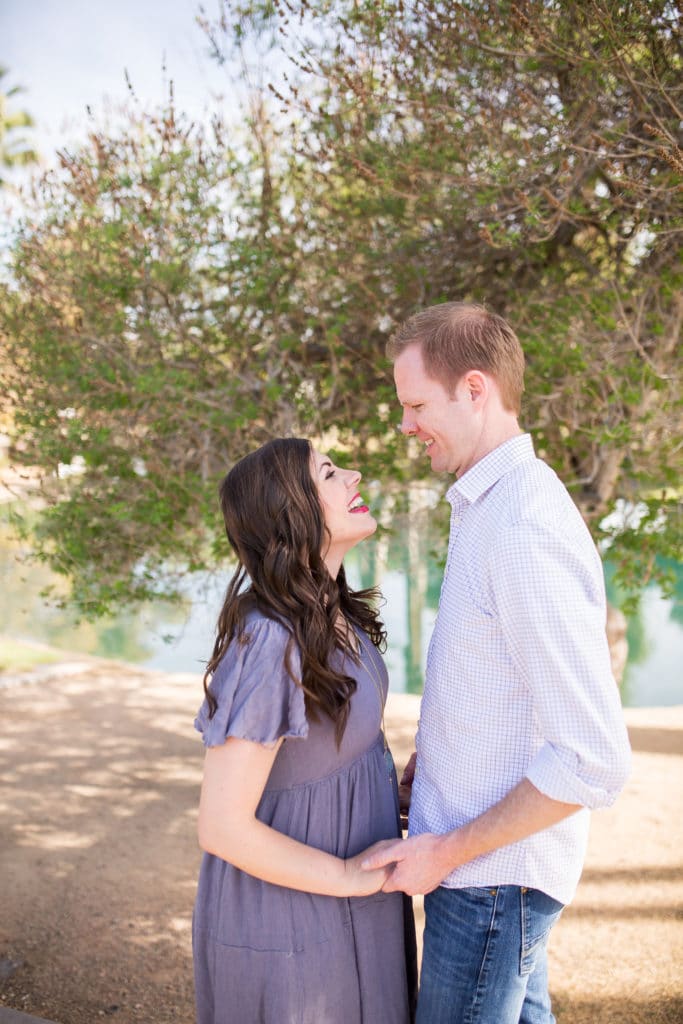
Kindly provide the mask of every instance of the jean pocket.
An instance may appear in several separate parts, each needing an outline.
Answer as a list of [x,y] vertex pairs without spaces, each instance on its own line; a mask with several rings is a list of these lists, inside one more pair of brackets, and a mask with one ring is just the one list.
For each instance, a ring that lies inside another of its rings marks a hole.
[[539,956],[546,947],[550,932],[564,908],[563,904],[539,890],[524,887],[520,889],[521,909],[521,931],[520,976],[528,975],[533,971]]
[[468,887],[459,891],[470,896],[474,899],[481,900],[485,900],[489,901],[498,895],[499,887],[496,886]]

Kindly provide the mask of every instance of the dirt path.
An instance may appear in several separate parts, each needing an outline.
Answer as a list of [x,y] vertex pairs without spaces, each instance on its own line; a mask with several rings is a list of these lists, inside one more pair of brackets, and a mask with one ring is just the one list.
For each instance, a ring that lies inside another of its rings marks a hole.
[[[202,752],[191,725],[201,687],[197,676],[169,676],[102,661],[48,667],[22,679],[0,678],[0,1004],[66,1024],[90,1024],[107,1017],[118,1024],[193,1024],[190,920],[199,856],[195,838],[195,820]],[[577,900],[557,926],[551,948],[551,985],[559,1024],[656,1024],[683,1021],[683,708],[627,711],[635,758],[634,776],[617,806],[594,817],[588,862]],[[386,721],[397,763],[405,761],[412,746],[417,698],[392,696]]]

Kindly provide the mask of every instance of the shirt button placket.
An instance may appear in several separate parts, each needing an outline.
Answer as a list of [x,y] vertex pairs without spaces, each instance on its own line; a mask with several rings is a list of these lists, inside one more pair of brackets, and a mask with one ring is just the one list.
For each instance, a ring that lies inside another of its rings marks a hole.
[[449,541],[446,564],[444,570],[443,583],[445,583],[449,573],[455,543],[460,529],[462,517],[460,510],[453,509],[451,513],[450,522],[450,530]]

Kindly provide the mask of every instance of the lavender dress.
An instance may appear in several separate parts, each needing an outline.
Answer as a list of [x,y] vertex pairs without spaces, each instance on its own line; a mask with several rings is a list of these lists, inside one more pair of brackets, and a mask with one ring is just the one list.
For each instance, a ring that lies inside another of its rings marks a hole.
[[[194,967],[198,1024],[410,1024],[416,991],[415,933],[410,900],[397,893],[350,899],[310,894],[264,882],[207,853],[203,855],[193,921]],[[205,701],[195,723],[207,746],[222,745],[230,735],[268,744],[284,736],[257,812],[258,819],[295,839],[341,857],[353,856],[377,840],[400,835],[396,776],[385,760],[381,730],[380,685],[384,702],[389,682],[382,658],[363,633],[361,666],[347,659],[345,669],[358,680],[342,745],[337,749],[331,720],[307,721],[302,689],[292,682],[284,667],[284,654],[289,635],[283,626],[253,611],[247,618],[248,642],[232,642],[210,684],[219,706],[212,720]],[[293,653],[292,668],[295,675],[300,664]]]

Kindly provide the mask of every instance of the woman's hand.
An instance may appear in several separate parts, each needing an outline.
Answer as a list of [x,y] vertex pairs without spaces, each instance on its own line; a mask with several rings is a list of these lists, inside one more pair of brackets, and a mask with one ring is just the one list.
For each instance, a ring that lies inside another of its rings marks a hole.
[[345,873],[349,888],[346,896],[364,896],[371,895],[381,890],[393,871],[393,865],[389,864],[373,870],[362,870],[360,866],[362,861],[375,854],[379,854],[384,848],[394,844],[396,840],[380,840],[354,857],[345,860]]

